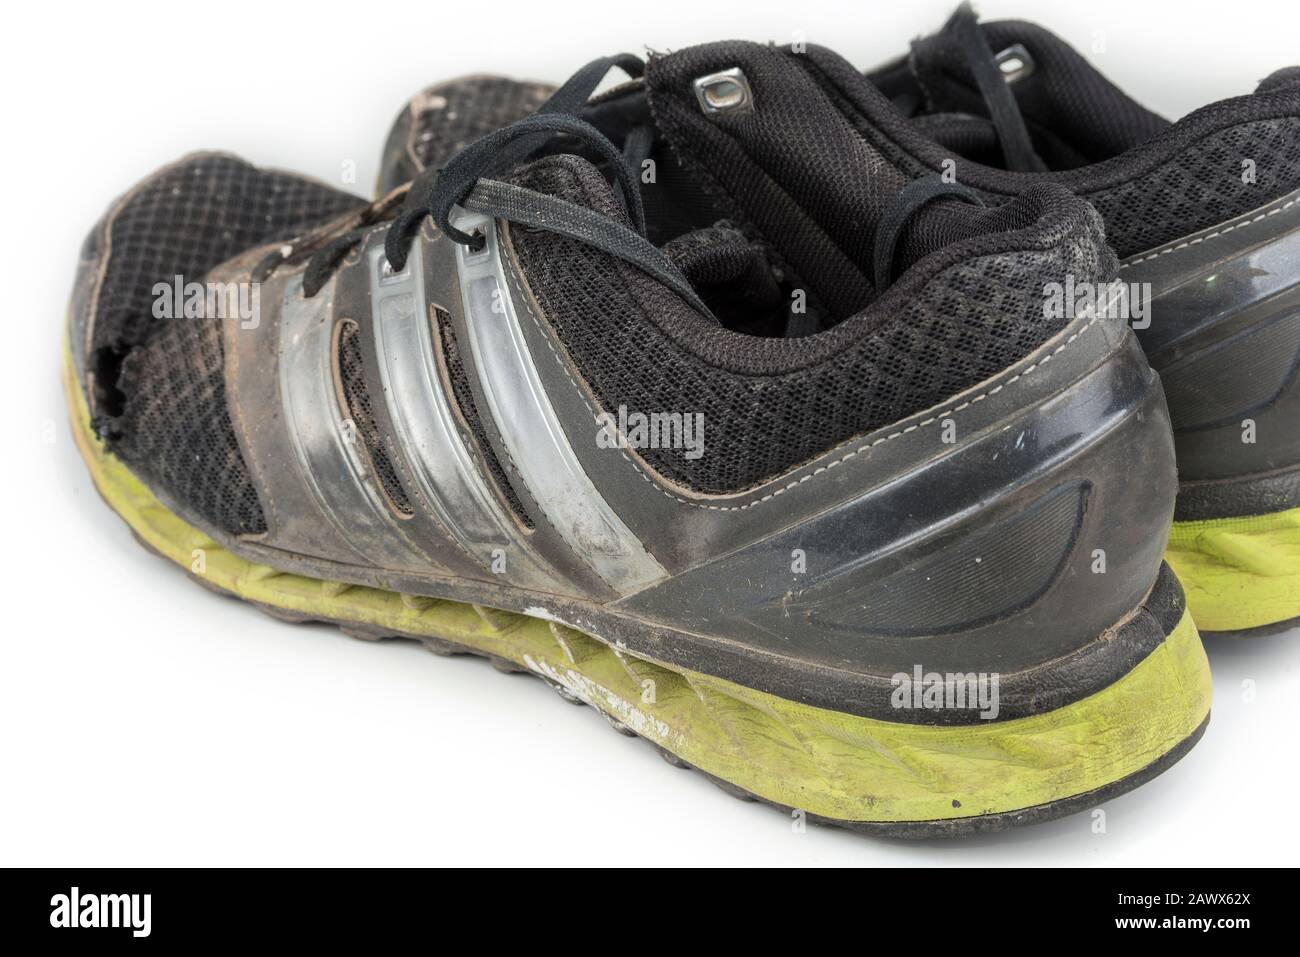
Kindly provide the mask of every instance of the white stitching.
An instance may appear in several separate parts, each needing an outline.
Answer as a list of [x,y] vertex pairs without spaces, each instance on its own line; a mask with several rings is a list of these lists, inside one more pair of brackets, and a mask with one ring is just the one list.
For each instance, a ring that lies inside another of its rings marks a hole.
[[[689,501],[665,489],[646,474],[626,452],[620,449],[620,454],[647,483],[667,497],[685,506],[706,510],[727,512],[748,510],[767,502],[870,449],[923,428],[997,394],[1025,377],[1063,351],[1101,320],[1102,316],[1096,316],[1049,354],[993,388],[960,404],[900,430],[877,438],[850,451],[838,459],[816,467],[812,471],[757,499],[738,506],[722,506]],[[594,419],[598,420],[597,414],[561,357],[554,344],[531,307],[530,294],[523,288],[513,262],[507,272],[527,312],[559,365]]]
[[1265,210],[1253,218],[1238,222],[1203,236],[1190,240],[1181,242],[1121,264],[1118,266],[1121,270],[1133,265],[1154,259],[1207,241],[1261,221],[1269,217],[1280,213],[1300,202],[1300,199],[1292,199],[1284,203]]

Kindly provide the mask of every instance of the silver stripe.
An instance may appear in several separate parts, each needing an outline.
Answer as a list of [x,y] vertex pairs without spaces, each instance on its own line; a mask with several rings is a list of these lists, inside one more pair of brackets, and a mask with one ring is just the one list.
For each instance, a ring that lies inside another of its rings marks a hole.
[[395,427],[397,443],[410,463],[417,482],[441,524],[468,553],[490,569],[493,549],[504,549],[507,580],[541,590],[557,590],[557,578],[534,553],[524,534],[483,479],[476,459],[464,443],[459,424],[446,396],[436,362],[431,320],[425,298],[421,241],[415,241],[403,270],[395,275],[388,268],[382,243],[367,251],[371,293],[372,325],[387,409]]
[[374,565],[428,569],[429,559],[408,543],[377,487],[357,446],[360,441],[353,422],[349,427],[338,401],[334,369],[334,345],[331,286],[310,298],[302,296],[302,277],[296,277],[287,284],[280,320],[279,382],[286,429],[305,482],[322,512],[355,550]]
[[667,573],[607,503],[581,466],[546,392],[526,342],[505,277],[494,219],[466,212],[454,224],[466,233],[481,232],[487,241],[480,252],[457,246],[457,266],[473,356],[487,403],[517,469],[546,516],[572,550],[610,586],[626,594],[666,577]]

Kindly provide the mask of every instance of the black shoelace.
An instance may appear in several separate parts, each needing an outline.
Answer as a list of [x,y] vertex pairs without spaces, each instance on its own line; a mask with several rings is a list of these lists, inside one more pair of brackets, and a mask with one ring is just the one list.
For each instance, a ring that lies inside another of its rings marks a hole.
[[939,173],[911,181],[893,199],[878,222],[873,249],[873,270],[876,295],[880,295],[893,282],[898,243],[907,225],[920,210],[931,203],[944,198],[960,200],[981,207],[985,205],[982,199],[970,189],[955,182],[946,182]]
[[[489,134],[464,149],[441,170],[425,170],[409,185],[404,204],[387,232],[384,255],[393,272],[405,267],[410,244],[426,217],[430,217],[449,240],[476,250],[482,248],[484,237],[459,230],[451,221],[456,206],[527,227],[554,231],[621,258],[669,286],[704,316],[713,315],[678,268],[648,238],[637,170],[653,144],[653,130],[634,128],[621,150],[605,134],[579,115],[588,98],[611,69],[617,67],[635,79],[643,74],[644,64],[639,58],[628,54],[594,60],[572,76],[534,113]],[[612,171],[616,190],[627,210],[632,228],[583,206],[492,178],[494,174],[508,172],[535,155],[549,140],[559,134],[582,144]],[[315,296],[347,254],[364,240],[365,230],[358,228],[316,249],[302,251],[311,256],[304,273],[303,294]],[[271,268],[286,260],[275,258]]]
[[[952,37],[968,67],[989,114],[989,118],[1008,169],[1015,171],[1044,171],[1048,168],[1035,150],[1022,113],[1013,91],[1002,74],[996,57],[978,23],[978,17],[969,0],[964,0],[940,32]],[[895,100],[900,109],[909,114],[920,105],[911,94]]]

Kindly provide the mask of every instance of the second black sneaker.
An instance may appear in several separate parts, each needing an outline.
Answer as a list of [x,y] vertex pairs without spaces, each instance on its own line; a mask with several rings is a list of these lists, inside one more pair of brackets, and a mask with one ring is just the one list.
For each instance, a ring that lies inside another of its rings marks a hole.
[[1203,631],[1266,634],[1300,624],[1300,67],[1281,68],[1262,81],[1254,92],[1209,105],[1172,124],[1128,97],[1059,37],[1035,24],[1017,20],[980,24],[966,2],[937,34],[914,42],[908,55],[868,75],[910,122],[906,125],[835,56],[815,51],[813,73],[842,99],[849,116],[923,171],[954,157],[957,177],[994,201],[1038,181],[1060,182],[1091,201],[1105,217],[1108,240],[1121,257],[1121,276],[1145,306],[1133,322],[1150,361],[1162,376],[1174,424],[1181,490],[1169,557],[1188,586],[1189,602]]

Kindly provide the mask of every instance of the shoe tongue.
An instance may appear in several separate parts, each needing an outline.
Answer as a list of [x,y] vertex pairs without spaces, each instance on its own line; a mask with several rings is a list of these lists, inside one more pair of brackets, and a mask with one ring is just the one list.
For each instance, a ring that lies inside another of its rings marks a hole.
[[829,315],[841,318],[859,310],[873,298],[871,266],[875,229],[888,202],[910,179],[860,136],[793,53],[768,46],[739,41],[710,44],[650,58],[645,76],[654,121],[676,157],[705,183],[718,185],[726,197],[727,215],[756,229]]
[[[762,245],[754,242],[724,219],[708,227],[689,229],[663,244],[662,252],[682,273],[724,326],[751,334],[765,336],[794,334],[783,291],[778,286],[779,271],[773,269]],[[608,179],[585,158],[568,154],[555,154],[527,163],[507,177],[511,183],[594,210],[626,226],[632,224]]]
[[[1150,139],[1171,124],[1139,104],[1110,82],[1067,42],[1044,28],[1025,21],[1008,20],[985,23],[979,25],[1011,88],[1040,154],[1052,169],[1072,168],[1114,156]],[[933,35],[914,41],[906,64],[924,113],[987,117],[989,112],[979,92],[962,47],[950,23]]]

